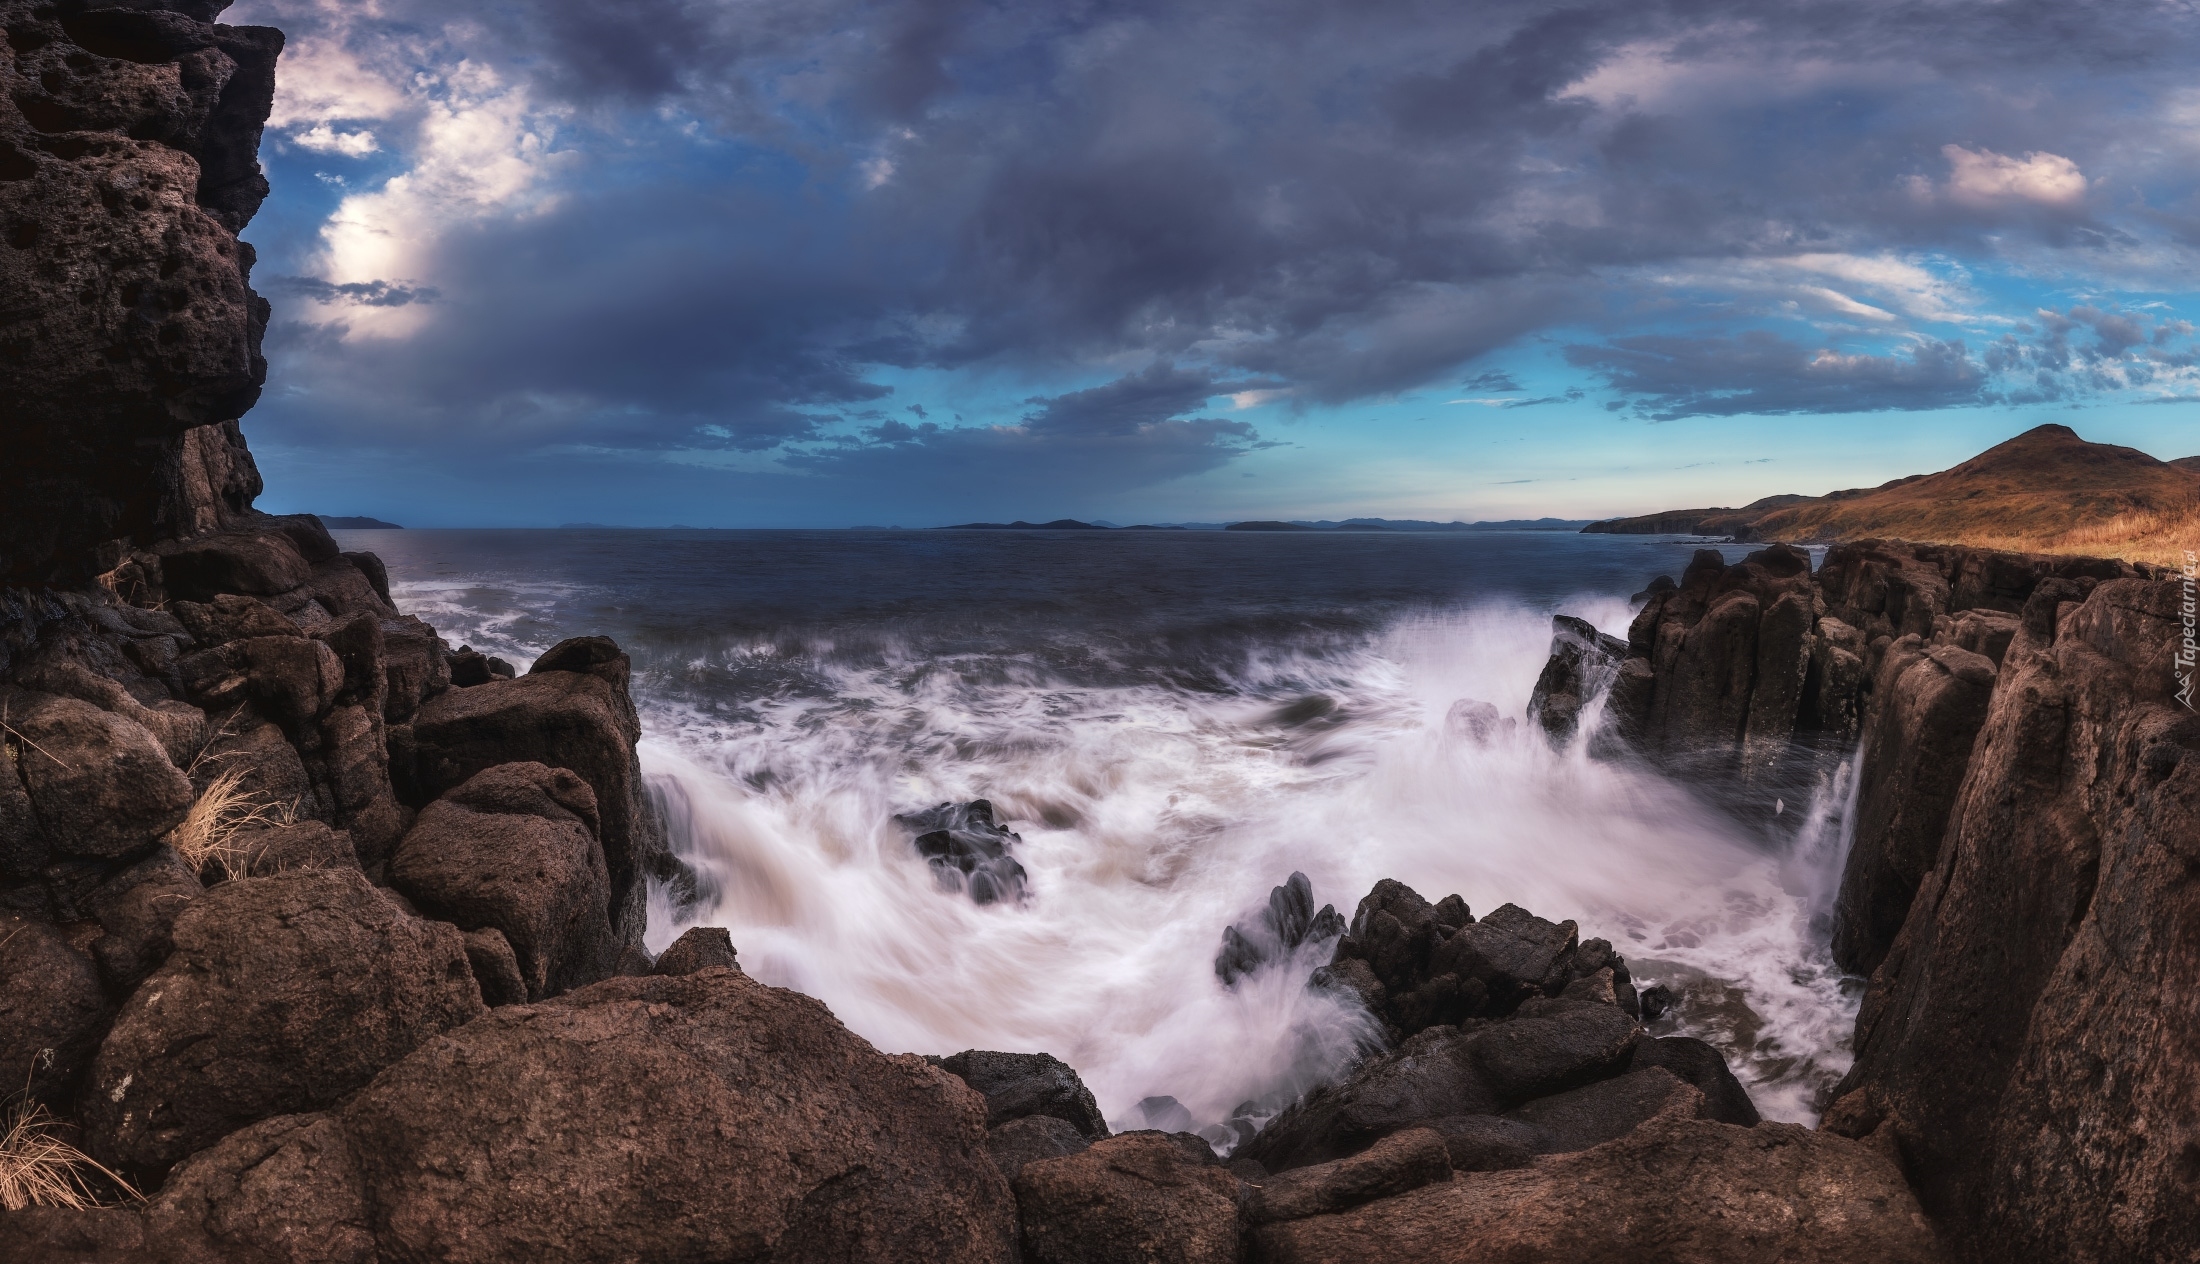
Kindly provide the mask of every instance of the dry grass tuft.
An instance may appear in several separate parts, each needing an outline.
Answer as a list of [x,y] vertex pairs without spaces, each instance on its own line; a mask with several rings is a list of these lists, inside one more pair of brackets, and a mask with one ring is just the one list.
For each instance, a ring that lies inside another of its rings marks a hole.
[[193,805],[187,818],[170,832],[167,839],[194,869],[203,871],[211,864],[232,880],[246,875],[249,859],[246,849],[236,842],[237,835],[250,827],[288,825],[295,821],[295,805],[276,804],[242,789],[245,770],[233,769],[217,774]]
[[65,1140],[62,1124],[41,1104],[31,1099],[27,1090],[0,1112],[0,1208],[16,1212],[31,1206],[53,1206],[82,1211],[102,1203],[102,1177],[133,1201],[143,1197],[124,1179]]

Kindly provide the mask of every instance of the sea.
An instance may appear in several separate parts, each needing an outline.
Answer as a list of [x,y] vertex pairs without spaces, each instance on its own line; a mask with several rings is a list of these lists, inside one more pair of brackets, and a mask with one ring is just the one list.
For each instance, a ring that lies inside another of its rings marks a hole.
[[[1047,1051],[1075,1067],[1118,1129],[1183,1117],[1228,1145],[1221,1121],[1334,1078],[1382,1038],[1365,1013],[1306,980],[1325,944],[1225,986],[1214,967],[1224,928],[1249,921],[1294,871],[1347,918],[1377,879],[1397,878],[1432,901],[1457,892],[1477,916],[1508,902],[1613,942],[1639,985],[1666,984],[1678,1003],[1652,1030],[1700,1037],[1721,1048],[1766,1117],[1814,1125],[1847,1063],[1861,981],[1841,974],[1828,955],[1829,914],[1854,810],[1854,754],[1830,751],[1783,784],[1755,791],[1677,779],[1594,741],[1596,713],[1575,741],[1555,745],[1524,717],[1559,612],[1621,636],[1653,576],[1678,575],[1701,540],[1550,532],[780,531],[569,529],[340,531],[340,542],[384,558],[399,608],[520,669],[566,636],[607,633],[632,655],[643,770],[701,898],[651,891],[649,947],[659,950],[690,925],[726,926],[748,974],[817,998],[883,1052]],[[980,905],[929,866],[895,815],[982,797],[993,804],[1026,877],[1021,896]],[[1479,736],[1446,718],[1462,700],[1492,704],[1504,719]]]

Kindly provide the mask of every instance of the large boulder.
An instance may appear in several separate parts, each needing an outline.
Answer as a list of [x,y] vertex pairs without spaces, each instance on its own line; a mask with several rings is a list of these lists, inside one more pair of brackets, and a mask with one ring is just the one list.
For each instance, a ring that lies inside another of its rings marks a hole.
[[610,926],[608,877],[596,832],[598,804],[588,784],[573,770],[516,762],[483,770],[427,807],[400,843],[390,865],[390,881],[425,911],[469,931],[493,928],[512,946],[529,998],[537,1000],[607,977],[617,967],[620,946]]
[[639,721],[624,688],[624,656],[613,662],[588,662],[588,671],[537,669],[522,677],[444,691],[421,705],[410,723],[411,775],[404,779],[419,807],[485,769],[501,764],[530,761],[577,772],[594,790],[610,884],[610,908],[614,928],[623,942],[639,946],[644,918],[644,879],[670,876],[672,868],[661,825],[644,788],[634,747],[640,736]]
[[1007,1185],[984,1154],[983,1102],[960,1082],[913,1056],[885,1057],[840,1026],[817,1000],[762,985],[733,970],[711,969],[679,978],[615,978],[544,1004],[508,1007],[428,1043],[383,1074],[340,1113],[361,1170],[383,1259],[434,1259],[455,1264],[765,1259],[777,1261],[881,1260],[1002,1264],[1013,1249],[1014,1211]]
[[1073,1155],[1025,1164],[1015,1181],[1025,1259],[1033,1264],[1106,1264],[1134,1260],[1170,1264],[1238,1264],[1244,1232],[1237,1181],[1195,1136],[1148,1131],[1122,1133]]
[[1920,1198],[1971,1259],[2181,1259],[2200,1254],[2200,1202],[2192,1197],[2200,1147],[2200,952],[2200,723],[2178,694],[2188,606],[2177,582],[2114,578],[2091,587],[2051,576],[2035,588],[2005,658],[1939,853],[1871,984],[1857,1022],[1857,1059],[1826,1127],[1894,1145],[1917,1181]]
[[1884,655],[1866,736],[1856,823],[1835,909],[1832,945],[1836,961],[1853,972],[1868,975],[1884,957],[1927,870],[1934,864],[1997,679],[1993,660],[1956,646],[1929,646],[1907,635]]
[[1768,1124],[1749,1130],[1695,1119],[1684,1089],[1664,1114],[1616,1141],[1505,1171],[1468,1172],[1351,1210],[1267,1224],[1254,1231],[1258,1258],[1276,1264],[1371,1260],[1413,1260],[1444,1264],[1526,1264],[1531,1261],[1641,1260],[1667,1264],[1724,1264],[1759,1260],[1798,1264],[1942,1264],[1945,1256],[1895,1164],[1875,1148],[1794,1125]]
[[96,858],[121,857],[148,847],[185,818],[195,799],[189,780],[176,768],[156,736],[142,726],[81,700],[0,688],[0,718],[8,727],[0,735],[46,844],[54,853]]
[[155,1175],[187,1155],[250,1123],[275,1115],[323,1108],[348,1096],[429,1037],[483,1013],[459,932],[448,924],[417,919],[350,869],[322,869],[222,882],[193,903],[175,923],[173,953],[128,1000],[100,1049],[80,1104],[88,1147],[108,1164]]

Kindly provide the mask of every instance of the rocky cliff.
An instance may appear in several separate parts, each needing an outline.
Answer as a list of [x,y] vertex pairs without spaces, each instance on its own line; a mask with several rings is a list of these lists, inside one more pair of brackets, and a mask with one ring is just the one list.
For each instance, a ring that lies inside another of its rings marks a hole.
[[[1777,545],[1731,567],[1704,550],[1681,578],[1651,585],[1608,694],[1615,731],[1638,753],[1719,784],[1743,784],[1786,751],[1785,734],[1840,755],[1861,744],[1858,803],[1832,928],[1836,959],[1871,979],[1855,1032],[1856,1061],[1826,1119],[1827,1130],[1871,1140],[1899,1159],[1926,1208],[1965,1259],[2171,1260],[2200,1256],[2199,1007],[2193,1001],[2200,962],[2200,720],[2175,692],[2191,599],[2182,577],[2127,563],[1887,541],[1834,545],[1814,575],[1793,550]],[[1578,630],[1560,625],[1546,679],[1580,657]]]
[[236,426],[265,381],[260,345],[269,309],[248,286],[253,251],[237,238],[268,191],[255,159],[284,37],[275,29],[219,25],[219,0],[175,0],[167,4],[5,0],[0,9],[8,47],[0,59],[0,372],[0,433],[7,435],[8,459],[0,465],[0,583],[80,581],[112,568],[133,546],[220,526],[248,508],[260,482]]

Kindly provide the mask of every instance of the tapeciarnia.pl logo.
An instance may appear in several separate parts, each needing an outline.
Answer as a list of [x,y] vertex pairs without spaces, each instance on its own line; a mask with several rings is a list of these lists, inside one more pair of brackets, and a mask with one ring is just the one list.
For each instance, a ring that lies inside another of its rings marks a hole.
[[2200,662],[2200,638],[2196,638],[2196,632],[2200,632],[2200,553],[2186,549],[2182,568],[2181,639],[2175,658],[2175,672],[2179,687],[2176,697],[2190,710],[2195,710],[2195,665]]

